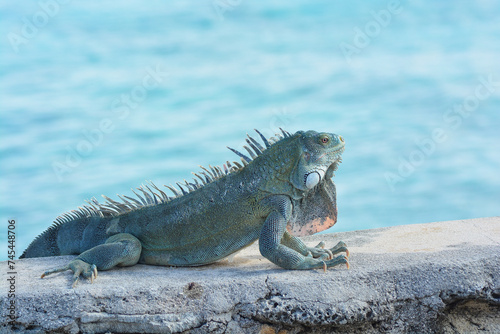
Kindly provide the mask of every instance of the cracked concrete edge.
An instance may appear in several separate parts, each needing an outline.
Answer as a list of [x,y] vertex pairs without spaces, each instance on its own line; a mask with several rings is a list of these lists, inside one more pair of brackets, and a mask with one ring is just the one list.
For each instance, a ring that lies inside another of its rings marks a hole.
[[[88,333],[123,332],[174,333],[187,331],[192,333],[219,332],[241,333],[262,331],[271,333],[285,330],[289,333],[312,332],[377,332],[438,331],[447,332],[457,326],[467,332],[479,331],[472,318],[473,310],[486,310],[480,314],[487,323],[482,325],[482,332],[500,332],[500,233],[500,217],[446,222],[320,235],[304,238],[309,245],[324,239],[331,245],[342,239],[351,245],[351,271],[336,267],[325,274],[320,271],[284,271],[261,258],[256,244],[244,251],[231,263],[223,262],[210,266],[194,268],[170,268],[139,265],[101,273],[98,280],[93,285],[83,282],[75,289],[70,289],[70,277],[68,273],[41,280],[37,278],[45,269],[65,264],[72,256],[20,260],[16,299],[18,316],[16,326],[8,327],[6,320],[8,300],[4,295],[0,302],[2,321],[1,333],[13,331]],[[6,286],[2,277],[2,289]]]

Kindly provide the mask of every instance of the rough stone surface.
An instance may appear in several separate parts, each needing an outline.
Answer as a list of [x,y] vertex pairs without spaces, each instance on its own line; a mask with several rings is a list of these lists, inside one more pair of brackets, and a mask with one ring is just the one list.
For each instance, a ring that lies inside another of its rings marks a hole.
[[332,246],[339,240],[346,241],[350,250],[350,271],[343,266],[328,270],[294,271],[283,270],[261,257],[255,244],[237,255],[233,261],[195,268],[172,268],[141,265],[102,272],[94,283],[83,280],[72,290],[70,271],[41,279],[39,275],[47,269],[66,264],[72,256],[16,260],[16,320],[14,326],[9,325],[7,292],[9,288],[6,262],[2,262],[1,297],[0,305],[2,318],[0,332],[135,333],[330,333],[381,332],[500,333],[500,217],[493,217],[458,221],[444,222],[311,236],[303,239],[312,246],[321,240]]

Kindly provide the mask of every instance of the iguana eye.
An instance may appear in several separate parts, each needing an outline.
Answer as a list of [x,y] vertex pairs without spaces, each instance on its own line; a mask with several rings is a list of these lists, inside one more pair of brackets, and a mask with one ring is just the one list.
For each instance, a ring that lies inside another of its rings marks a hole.
[[325,136],[321,138],[321,141],[323,144],[327,144],[329,141],[330,140],[329,137]]

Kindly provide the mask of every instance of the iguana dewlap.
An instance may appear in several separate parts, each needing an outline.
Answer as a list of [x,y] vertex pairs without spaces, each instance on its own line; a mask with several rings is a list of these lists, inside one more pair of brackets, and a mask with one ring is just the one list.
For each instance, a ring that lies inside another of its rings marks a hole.
[[337,215],[335,186],[331,179],[341,160],[341,155],[344,150],[344,139],[336,134],[299,131],[293,135],[285,131],[276,138],[266,139],[257,129],[265,147],[251,137],[246,140],[249,146],[244,146],[250,156],[231,149],[241,157],[241,162],[228,162],[221,167],[210,167],[197,174],[193,182],[177,183],[179,189],[168,187],[175,195],[171,197],[151,183],[140,188],[136,198],[125,196],[116,201],[106,197],[106,203],[102,204],[93,199],[89,204],[58,217],[53,225],[35,239],[20,258],[78,254],[77,258],[64,267],[47,271],[42,276],[70,269],[74,272],[73,280],[75,285],[81,275],[94,279],[97,275],[97,270],[107,270],[117,266],[129,266],[139,263],[168,266],[195,266],[209,264],[229,256],[258,239],[261,254],[275,264],[286,269],[304,269],[325,268],[347,263],[347,256],[334,254],[344,252],[348,255],[345,244],[341,242],[331,249],[323,249],[323,244],[313,247],[306,246],[296,235],[308,235],[324,230],[335,224]]

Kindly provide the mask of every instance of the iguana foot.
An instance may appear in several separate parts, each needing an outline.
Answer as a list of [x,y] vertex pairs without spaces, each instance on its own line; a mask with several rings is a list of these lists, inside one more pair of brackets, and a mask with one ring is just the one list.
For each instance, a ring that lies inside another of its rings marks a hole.
[[42,278],[51,274],[68,270],[72,270],[74,274],[73,277],[73,282],[72,287],[75,287],[79,280],[80,276],[82,276],[86,278],[90,278],[92,284],[98,275],[97,268],[96,264],[90,264],[78,259],[75,259],[65,266],[47,271],[42,274],[41,277]]
[[349,256],[349,252],[345,243],[341,241],[331,249],[324,249],[325,244],[322,240],[317,246],[313,247],[309,247],[307,248],[308,250],[311,254],[313,258],[316,258],[320,260],[332,260],[334,255],[343,252],[347,253],[346,254],[346,258],[350,257]]

